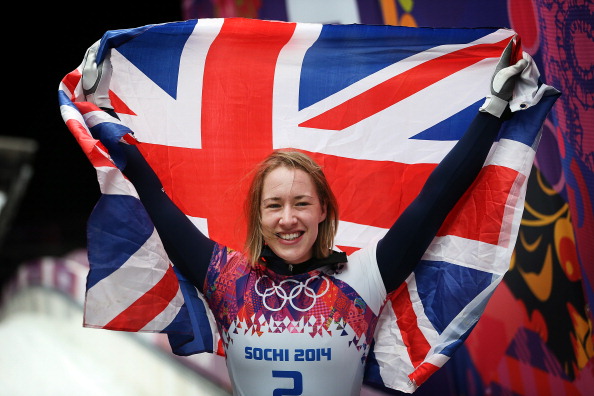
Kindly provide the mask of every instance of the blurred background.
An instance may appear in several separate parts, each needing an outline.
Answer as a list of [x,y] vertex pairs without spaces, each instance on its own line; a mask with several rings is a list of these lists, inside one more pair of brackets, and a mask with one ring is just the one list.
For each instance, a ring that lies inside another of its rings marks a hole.
[[[415,394],[478,395],[587,395],[594,389],[594,354],[591,307],[594,293],[594,2],[583,0],[492,0],[484,3],[471,0],[207,0],[118,1],[106,0],[99,3],[46,2],[40,5],[21,4],[5,16],[18,24],[6,29],[5,71],[9,86],[4,130],[0,134],[0,288],[0,395],[163,395],[229,395],[229,384],[223,359],[211,356],[176,357],[169,352],[167,341],[158,336],[82,329],[82,309],[86,271],[86,222],[99,196],[96,173],[64,125],[58,109],[57,94],[59,81],[81,63],[86,49],[109,30],[187,19],[234,16],[302,22],[383,24],[442,27],[510,27],[520,34],[524,50],[533,56],[546,82],[563,92],[547,119],[528,189],[525,212],[510,271],[493,296],[482,319],[459,352]],[[384,391],[365,388],[363,395],[383,395]]]

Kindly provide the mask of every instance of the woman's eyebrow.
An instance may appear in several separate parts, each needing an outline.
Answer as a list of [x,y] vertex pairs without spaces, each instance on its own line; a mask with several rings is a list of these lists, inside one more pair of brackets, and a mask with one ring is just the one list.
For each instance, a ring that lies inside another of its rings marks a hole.
[[293,198],[298,199],[308,198],[312,198],[314,197],[308,194],[301,194],[303,195],[296,196]]
[[[291,198],[297,200],[307,198],[311,199],[315,198],[311,195],[307,194],[302,194]],[[273,201],[280,201],[281,199],[280,197],[272,196],[274,197],[263,198],[262,201],[263,202],[272,200]]]
[[274,201],[279,201],[282,199],[279,197],[269,197],[267,198],[263,198],[262,201],[263,202],[271,200]]

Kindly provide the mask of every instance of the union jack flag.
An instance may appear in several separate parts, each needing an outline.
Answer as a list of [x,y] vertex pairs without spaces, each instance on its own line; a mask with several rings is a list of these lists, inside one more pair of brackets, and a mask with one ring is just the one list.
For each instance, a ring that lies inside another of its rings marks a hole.
[[[109,57],[113,69],[109,85],[109,99],[119,119],[113,118],[85,99],[81,78],[82,65],[62,79],[58,95],[64,120],[96,170],[102,195],[89,220],[89,261],[84,326],[98,328],[169,333],[173,351],[181,355],[217,350],[218,334],[203,298],[172,266],[134,188],[115,166],[116,156],[90,134],[100,129],[121,136],[130,131],[142,143],[139,148],[160,179],[166,192],[203,233],[220,243],[241,250],[245,231],[241,215],[252,168],[274,149],[290,147],[305,151],[321,164],[338,199],[341,212],[336,247],[350,254],[382,236],[420,190],[428,175],[462,135],[489,92],[490,78],[502,52],[510,41],[519,41],[514,31],[503,29],[441,29],[354,25],[329,25],[234,19],[193,20],[106,32],[99,45],[98,61]],[[517,86],[511,110],[520,110],[504,127],[475,183],[450,214],[414,273],[385,305],[375,338],[374,353],[369,357],[366,381],[411,392],[447,361],[473,328],[492,293],[508,268],[521,218],[526,183],[537,145],[542,121],[557,97],[555,90],[538,81],[538,72],[533,61]],[[516,55],[523,56],[518,42]]]

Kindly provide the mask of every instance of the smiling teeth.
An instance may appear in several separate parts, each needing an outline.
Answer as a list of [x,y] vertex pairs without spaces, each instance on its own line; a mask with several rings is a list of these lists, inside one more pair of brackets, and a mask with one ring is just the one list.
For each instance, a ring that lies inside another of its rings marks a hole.
[[277,234],[281,239],[286,240],[293,240],[298,238],[301,234],[302,233],[292,233],[288,234]]

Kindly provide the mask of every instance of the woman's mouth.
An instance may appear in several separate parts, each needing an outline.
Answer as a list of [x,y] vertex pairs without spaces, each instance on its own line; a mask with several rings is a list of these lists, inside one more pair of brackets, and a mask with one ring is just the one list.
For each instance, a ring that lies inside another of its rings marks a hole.
[[276,233],[276,236],[283,240],[288,241],[292,241],[298,238],[305,233],[301,231],[297,232],[289,233]]

